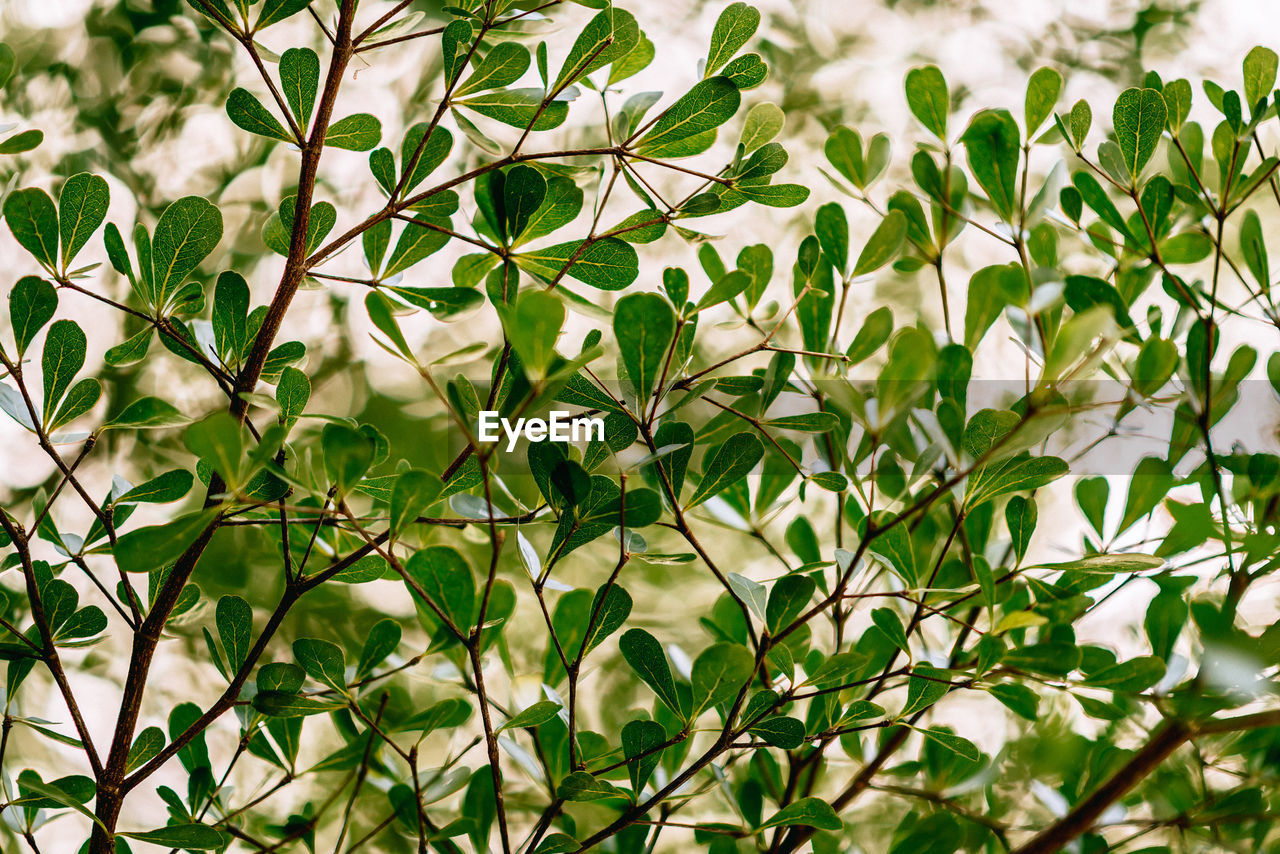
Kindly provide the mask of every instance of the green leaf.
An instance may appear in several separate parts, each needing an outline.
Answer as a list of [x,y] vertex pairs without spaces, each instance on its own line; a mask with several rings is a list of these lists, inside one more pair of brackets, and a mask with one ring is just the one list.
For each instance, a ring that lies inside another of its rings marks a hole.
[[318,87],[320,66],[317,54],[309,48],[288,48],[281,56],[279,63],[280,81],[284,96],[300,128],[305,132],[309,124],[315,102]]
[[693,701],[692,718],[705,709],[714,707],[734,698],[752,676],[754,669],[754,658],[745,647],[732,643],[717,643],[703,651],[693,663],[691,680]]
[[1125,166],[1132,182],[1136,183],[1139,174],[1154,153],[1167,121],[1167,108],[1161,93],[1154,89],[1129,88],[1120,94],[1113,111],[1113,123]]
[[319,699],[290,692],[269,690],[256,694],[252,701],[254,709],[270,717],[290,718],[307,716],[331,712],[346,707],[345,701]]
[[548,834],[533,852],[533,854],[571,854],[580,850],[581,844],[577,839],[567,834],[558,832]]
[[461,72],[470,52],[473,30],[471,22],[463,18],[456,18],[446,25],[441,33],[442,56],[446,85],[452,85]]
[[1085,681],[1088,686],[1126,693],[1138,693],[1147,689],[1158,682],[1164,677],[1166,670],[1166,663],[1156,656],[1142,656],[1101,668],[1089,674]]
[[633,720],[624,725],[621,732],[621,742],[633,790],[638,793],[642,790],[659,763],[662,751],[656,749],[666,741],[666,732],[660,723],[648,720]]
[[908,222],[906,217],[901,211],[891,210],[884,217],[864,246],[855,265],[853,272],[854,277],[865,275],[878,269],[893,260],[897,255],[905,240]]
[[584,198],[583,191],[569,178],[555,176],[548,179],[545,199],[541,206],[533,213],[523,230],[521,242],[527,242],[550,234],[573,221],[582,210]]
[[1255,281],[1263,293],[1269,293],[1271,285],[1269,270],[1269,258],[1263,236],[1260,216],[1253,210],[1247,210],[1243,216],[1240,228],[1240,248],[1246,264]]
[[1100,574],[1111,574],[1129,572],[1137,572],[1158,569],[1164,566],[1165,562],[1162,558],[1140,554],[1099,554],[1072,561],[1041,565],[1041,567],[1066,573],[1081,572]]
[[105,219],[109,201],[109,188],[104,178],[87,173],[79,173],[67,179],[59,196],[59,232],[61,240],[61,257],[63,268],[67,268],[84,245]]
[[1027,720],[1034,721],[1038,719],[1038,705],[1039,697],[1033,690],[1023,685],[1012,683],[1002,683],[990,686],[987,691],[1008,708]]
[[1066,303],[1073,311],[1080,313],[1095,305],[1103,305],[1109,308],[1120,329],[1133,329],[1134,323],[1128,312],[1128,307],[1115,287],[1108,282],[1095,277],[1071,275],[1066,277],[1064,296]]
[[723,77],[711,77],[696,84],[661,115],[648,132],[640,140],[638,144],[641,149],[651,149],[711,131],[723,124],[736,113],[741,101],[740,91],[733,82]]
[[1243,71],[1245,99],[1252,114],[1259,101],[1270,97],[1276,81],[1278,58],[1274,50],[1261,46],[1254,46],[1246,56],[1243,62]]
[[839,126],[829,137],[824,146],[824,153],[827,159],[839,172],[859,189],[865,189],[883,173],[888,164],[890,152],[890,142],[886,134],[877,134],[868,142],[864,151],[862,139],[857,132],[845,126]]
[[528,69],[531,63],[531,59],[528,49],[516,42],[499,42],[475,66],[469,77],[455,89],[455,95],[462,96],[488,90],[501,88],[515,83]]
[[276,398],[280,407],[279,420],[286,428],[291,428],[304,411],[311,392],[310,380],[302,371],[292,367],[284,367],[276,388]]
[[764,422],[769,426],[779,429],[793,430],[803,432],[825,434],[837,428],[840,423],[839,418],[835,413],[827,412],[810,412],[770,419]]
[[678,716],[683,717],[673,678],[664,652],[660,644],[653,636],[643,629],[630,629],[622,635],[619,645],[623,657],[643,682],[650,687],[670,710]]
[[735,2],[724,9],[719,16],[711,37],[710,47],[705,65],[704,77],[712,76],[728,63],[756,32],[761,20],[760,11],[742,2]]
[[575,771],[564,778],[557,787],[556,792],[557,798],[568,801],[591,801],[614,797],[625,797],[625,793],[619,788],[584,771]]
[[553,293],[543,290],[539,290],[522,295],[512,311],[507,313],[506,335],[533,379],[539,379],[545,376],[547,370],[556,358],[555,346],[565,319],[565,308],[563,302]]
[[749,155],[774,139],[782,130],[785,124],[785,112],[774,103],[762,102],[754,106],[747,112],[740,141],[744,155]]
[[1006,524],[1010,534],[1015,557],[1020,561],[1025,555],[1031,538],[1037,525],[1038,511],[1034,497],[1013,496],[1006,505],[1005,512]]
[[215,851],[227,845],[227,837],[208,825],[171,825],[157,830],[126,832],[121,830],[119,835],[156,845],[162,845],[168,848],[178,848],[201,851]]
[[51,325],[45,340],[41,362],[44,397],[43,404],[43,421],[48,422],[69,388],[72,381],[84,364],[87,348],[87,340],[84,332],[76,322],[68,320],[58,320]]
[[345,424],[331,423],[324,427],[321,438],[326,474],[339,495],[345,495],[359,483],[373,462],[374,450],[373,444],[365,434]]
[[871,615],[872,622],[890,641],[896,647],[910,657],[910,649],[904,627],[898,613],[890,608],[878,608],[872,610]]
[[[843,208],[838,203],[828,203],[818,209],[815,219],[814,231],[823,252],[841,274],[845,273],[848,264],[849,230],[847,219]],[[867,254],[865,248],[863,254]]]
[[71,387],[48,427],[48,431],[55,431],[59,428],[91,410],[100,398],[102,389],[101,383],[95,378],[84,378]]
[[313,0],[262,0],[262,5],[259,11],[255,29],[259,30],[285,19],[308,7]]
[[23,800],[30,798],[28,792],[40,797],[35,802],[43,805],[36,808],[51,809],[61,806],[71,808],[101,826],[101,822],[96,815],[83,805],[95,794],[95,783],[87,778],[78,776],[63,777],[45,784],[33,771],[23,771],[18,776],[18,787]]
[[475,621],[476,607],[475,580],[471,569],[465,558],[454,548],[446,546],[431,546],[413,553],[405,567],[408,574],[451,621],[456,628],[465,633],[471,628]]
[[621,298],[615,307],[613,327],[622,361],[636,395],[636,412],[645,410],[663,369],[667,352],[674,338],[676,326],[675,312],[664,298],[652,293],[634,293]]
[[220,640],[227,657],[232,673],[238,672],[247,660],[252,640],[253,621],[251,608],[246,601],[237,596],[227,595],[219,600],[216,610],[216,624]]
[[402,630],[398,621],[388,618],[377,622],[368,633],[362,651],[355,673],[355,679],[360,680],[365,678],[397,648],[402,636]]
[[776,813],[758,828],[762,830],[774,827],[801,825],[823,830],[836,831],[843,829],[843,823],[829,803],[817,797],[806,797],[793,802]]
[[1121,533],[1127,530],[1139,520],[1154,511],[1172,488],[1177,484],[1177,480],[1168,462],[1161,457],[1149,456],[1140,460],[1136,466],[1130,479],[1125,508],[1117,533]]
[[408,269],[438,251],[447,244],[450,238],[449,234],[431,226],[436,223],[420,215],[414,219],[406,223],[402,232],[382,274],[383,278],[391,277]]
[[1080,150],[1083,146],[1092,123],[1092,112],[1088,102],[1079,99],[1073,106],[1069,117],[1071,138],[1076,149]]
[[1166,83],[1162,91],[1162,95],[1166,104],[1170,129],[1175,133],[1180,133],[1189,115],[1192,101],[1192,88],[1189,81],[1185,79],[1178,79]]
[[632,599],[626,590],[615,584],[610,584],[598,589],[591,606],[591,612],[597,615],[593,624],[583,640],[581,653],[584,657],[622,626],[631,612],[633,604]]
[[981,752],[971,741],[944,729],[929,728],[917,730],[923,735],[930,740],[971,762],[978,762],[981,758]]
[[225,271],[219,275],[216,283],[212,316],[212,326],[216,350],[227,365],[239,364],[240,357],[249,343],[248,317],[250,302],[249,288],[242,276],[232,271]]
[[972,276],[969,284],[965,314],[964,346],[974,352],[988,330],[1010,302],[1012,295],[1024,289],[1025,275],[1022,269],[1015,264],[985,266]]
[[438,498],[443,488],[440,478],[422,469],[408,469],[397,476],[391,494],[388,530],[394,538],[401,533]]
[[[436,126],[423,146],[422,141],[429,126],[427,123],[418,123],[411,127],[405,134],[401,149],[401,172],[402,176],[407,172],[414,155],[421,145],[421,150],[411,176],[404,180],[404,193],[416,187],[444,162],[452,149],[453,137],[447,128]],[[432,198],[440,200],[447,199],[450,193],[442,193]],[[424,207],[416,207],[423,213],[427,212]]]
[[906,76],[905,87],[908,106],[912,113],[927,130],[945,142],[947,122],[950,110],[950,100],[946,82],[942,73],[936,66],[930,65],[911,69]]
[[564,62],[550,91],[558,92],[568,85],[625,56],[637,47],[640,37],[639,28],[632,14],[610,5],[593,18],[579,35]]
[[228,412],[217,412],[189,426],[184,435],[184,441],[188,449],[222,478],[225,483],[232,487],[239,485],[244,452],[241,426]]
[[405,731],[411,730],[419,732],[423,737],[438,729],[451,729],[462,725],[469,719],[473,711],[472,707],[467,700],[459,698],[449,698],[435,703],[416,715],[405,721],[396,728]]
[[57,292],[49,282],[36,276],[23,276],[11,289],[8,296],[10,321],[20,358],[43,326],[54,316],[58,303]]
[[918,665],[912,672],[908,682],[908,694],[906,703],[898,717],[905,719],[918,712],[931,707],[947,694],[950,688],[950,678],[948,672],[926,665]]
[[226,112],[233,123],[242,129],[253,134],[281,141],[293,143],[297,142],[291,134],[280,122],[253,94],[242,88],[234,88],[230,94],[226,106]]
[[864,360],[876,352],[889,338],[893,330],[893,319],[892,310],[887,306],[882,306],[869,313],[845,354],[853,365]]
[[710,453],[710,461],[704,465],[703,474],[693,496],[686,506],[693,507],[712,497],[747,475],[764,456],[764,448],[760,440],[752,431],[743,431],[732,436]]
[[136,503],[167,503],[179,500],[189,492],[194,483],[193,475],[185,469],[171,470],[128,490],[113,502],[117,505]]
[[547,193],[547,182],[538,170],[526,165],[521,164],[513,167],[506,173],[503,185],[506,235],[513,240],[519,237],[524,231],[536,210],[542,205]]
[[1014,492],[1037,489],[1067,474],[1070,465],[1060,458],[1052,456],[1035,457],[1024,454],[985,467],[970,477],[967,499],[971,508],[1000,496]]
[[153,335],[153,327],[148,326],[124,342],[108,349],[103,356],[106,364],[115,367],[123,366],[135,363],[142,360],[147,354]]
[[325,134],[325,145],[352,151],[368,151],[376,147],[381,139],[382,130],[380,121],[371,114],[358,113],[339,120],[330,125]]
[[387,288],[408,303],[427,310],[438,319],[447,321],[455,319],[483,303],[485,297],[481,292],[465,287],[423,288],[398,287]]
[[1006,221],[1011,221],[1017,204],[1016,182],[1019,162],[1020,140],[1018,129],[1012,117],[1005,110],[985,110],[976,114],[961,137],[973,176],[985,192],[996,212]]
[[508,729],[519,729],[535,727],[548,722],[557,717],[562,708],[559,703],[548,700],[544,700],[531,705],[515,715],[499,727],[496,731],[501,732]]
[[126,766],[126,773],[131,773],[144,765],[161,751],[165,744],[165,736],[163,730],[155,726],[150,726],[141,731],[134,740],[127,755]]
[[156,227],[152,244],[152,304],[158,308],[164,307],[169,298],[218,244],[223,234],[223,218],[218,208],[201,197],[188,196],[171,203],[161,215]]
[[522,88],[498,90],[456,101],[455,105],[465,107],[487,117],[522,130],[531,127],[533,131],[544,131],[553,129],[563,124],[568,114],[568,102],[555,100],[542,109],[544,92],[540,89]]
[[749,728],[750,733],[760,738],[771,746],[786,750],[793,750],[799,747],[804,743],[805,733],[805,726],[800,720],[787,716],[777,716],[763,720]]
[[806,574],[791,574],[782,577],[772,586],[766,607],[765,620],[769,631],[776,634],[786,628],[805,610],[812,598],[816,589],[816,583]]
[[44,138],[44,132],[38,129],[30,129],[14,135],[0,142],[0,154],[5,155],[22,153],[32,150],[40,145]]
[[1063,81],[1060,73],[1054,69],[1042,66],[1032,74],[1029,80],[1025,102],[1026,131],[1028,139],[1032,137],[1052,111],[1060,95]]
[[105,428],[128,429],[148,429],[178,426],[191,422],[171,404],[156,397],[142,397],[130,404],[104,426]]
[[4,200],[3,213],[10,230],[17,242],[47,268],[54,269],[58,252],[59,227],[57,214],[53,201],[43,190],[32,188],[13,191]]
[[342,648],[333,643],[322,639],[304,638],[293,642],[292,647],[295,658],[306,674],[343,694],[346,690],[345,669],[345,658]]
[[593,287],[604,290],[621,290],[633,283],[640,273],[637,251],[628,243],[615,237],[596,239],[579,252],[585,241],[576,240],[512,256],[517,264],[523,269],[550,282],[558,277],[571,258],[575,258],[566,275]]
[[697,303],[694,311],[699,312],[718,304],[735,299],[748,288],[753,281],[749,275],[739,270],[735,270],[726,274],[714,283]]
[[118,567],[125,572],[146,572],[164,567],[174,562],[205,530],[214,519],[214,511],[208,510],[186,514],[172,521],[134,530],[120,536],[116,541],[113,551]]

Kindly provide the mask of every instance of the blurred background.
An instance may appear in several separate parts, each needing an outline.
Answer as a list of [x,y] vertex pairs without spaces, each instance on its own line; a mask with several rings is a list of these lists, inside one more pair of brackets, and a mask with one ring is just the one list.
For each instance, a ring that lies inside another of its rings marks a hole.
[[[1032,2],[962,0],[755,0],[766,16],[755,46],[771,68],[765,85],[748,93],[746,105],[772,100],[788,114],[782,140],[793,157],[781,179],[815,188],[808,203],[795,211],[761,208],[707,221],[729,259],[748,243],[767,242],[787,267],[820,202],[844,202],[859,247],[877,220],[823,178],[822,145],[834,125],[849,124],[866,137],[883,130],[895,141],[891,171],[906,175],[910,141],[923,138],[907,111],[901,82],[910,66],[936,62],[959,97],[961,118],[987,105],[1021,109],[1027,75],[1042,64],[1057,67],[1067,80],[1059,108],[1088,97],[1099,126],[1107,126],[1114,96],[1154,68],[1164,79],[1213,77],[1238,85],[1241,60],[1249,48],[1275,34],[1273,4],[1256,0],[1036,0]],[[46,139],[34,152],[0,161],[0,185],[57,188],[68,175],[87,170],[106,176],[111,188],[110,220],[126,232],[138,218],[150,223],[174,198],[195,193],[217,201],[226,221],[225,237],[204,273],[233,268],[245,273],[258,303],[268,301],[284,260],[264,250],[261,226],[296,179],[296,152],[242,133],[225,117],[225,95],[237,84],[258,92],[261,83],[243,51],[180,0],[8,0],[0,5],[0,36],[16,53],[19,69],[0,96],[0,123],[43,129]],[[361,293],[338,286],[305,290],[294,303],[281,338],[306,341],[314,392],[310,409],[372,421],[389,437],[396,457],[440,468],[448,454],[441,421],[427,433],[418,419],[432,413],[419,382],[370,341]],[[421,39],[356,60],[339,102],[382,119],[384,144],[396,147],[404,128],[431,115],[440,60],[438,40]],[[661,90],[676,96],[692,83],[723,0],[636,0],[626,3],[658,50],[658,61],[627,84],[628,91]],[[186,413],[199,415],[221,405],[218,390],[167,356],[145,366],[99,371],[107,391],[97,413],[160,388]],[[348,631],[354,640],[383,614],[413,618],[402,589],[362,585],[357,599],[321,590],[291,617],[283,638],[306,636],[310,625]],[[206,603],[229,591],[266,603],[273,569],[262,550],[226,537],[202,562]],[[363,153],[326,151],[317,195],[338,205],[338,233],[382,204]],[[0,417],[0,504],[23,504],[51,480],[52,467],[17,424]],[[936,291],[930,282],[887,272],[861,290],[842,337],[847,340],[869,307],[888,303],[902,322],[916,313],[941,330]],[[182,696],[210,678],[196,632],[163,646],[154,689]],[[76,687],[100,698],[104,715],[90,727],[105,734],[113,721],[123,660],[105,644],[87,651]],[[90,367],[126,335],[119,316],[65,293],[58,314],[79,320],[89,334]],[[1035,545],[1051,559],[1081,543],[1068,480],[1042,499],[1041,518],[1063,518]],[[440,354],[499,330],[486,312],[460,324],[409,324],[415,346]],[[85,477],[103,485],[117,471],[137,482],[158,472],[136,467],[132,441],[112,437]],[[671,236],[642,250],[641,285],[655,288],[662,267],[675,263],[696,270],[693,249]],[[263,35],[267,51],[308,44],[323,52],[323,38],[308,15],[298,15]],[[1119,648],[1137,638],[1123,594],[1095,615],[1097,631]],[[445,284],[459,250],[442,252],[410,272],[411,285]],[[7,230],[0,230],[0,266],[10,281],[35,270]],[[564,30],[534,27],[561,55],[590,10],[567,9]],[[571,110],[569,122],[545,142],[573,144],[597,118],[591,110]],[[129,286],[105,265],[91,274],[94,285],[122,300]],[[669,582],[665,568],[655,566],[645,582],[653,599],[636,610],[653,613]],[[987,263],[979,240],[958,243],[955,263],[974,269]],[[38,766],[60,747],[23,736],[17,746]],[[412,20],[425,27],[443,16],[438,3],[422,1],[411,5]],[[327,270],[356,276],[364,272],[357,252],[347,252]],[[47,707],[23,712],[60,721],[66,713],[51,695]],[[999,358],[975,368],[975,377],[1003,380]],[[163,809],[140,791],[127,810]],[[372,17],[391,2],[362,0],[362,14]],[[526,701],[537,692],[537,680],[510,688]],[[705,603],[688,601],[668,607],[672,619]],[[106,262],[99,237],[82,257]],[[595,322],[577,317],[569,333],[581,337]],[[1060,150],[1036,150],[1047,172]],[[452,155],[458,162],[477,155],[461,143]],[[725,327],[722,350],[744,330]],[[83,526],[68,503],[66,527]],[[1255,341],[1264,355],[1276,346]],[[327,17],[332,3],[316,0]],[[1023,357],[1013,350],[1019,377]]]

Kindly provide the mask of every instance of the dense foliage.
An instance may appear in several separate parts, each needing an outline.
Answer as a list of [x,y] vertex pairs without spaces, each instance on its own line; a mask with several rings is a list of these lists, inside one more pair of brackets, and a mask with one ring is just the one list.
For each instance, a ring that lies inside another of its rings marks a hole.
[[[1280,458],[1275,451],[1280,358],[1266,238],[1280,190],[1269,139],[1277,120],[1276,53],[1250,51],[1239,88],[1146,76],[1114,100],[1107,130],[1087,103],[1060,104],[1063,76],[1049,67],[1030,74],[1024,104],[964,115],[937,66],[907,71],[904,98],[919,127],[909,142],[833,126],[823,150],[829,181],[847,201],[798,208],[806,232],[793,261],[765,234],[812,189],[789,181],[783,109],[754,96],[769,70],[752,45],[762,16],[744,2],[724,7],[697,68],[668,70],[677,93],[630,92],[630,80],[663,56],[636,16],[603,0],[464,0],[433,23],[406,1],[192,0],[157,6],[160,20],[181,14],[209,57],[206,98],[244,135],[244,170],[287,155],[291,177],[243,229],[230,175],[215,194],[163,199],[127,155],[138,144],[107,105],[81,117],[103,132],[112,182],[72,160],[53,177],[21,169],[43,135],[23,128],[0,143],[13,183],[2,212],[24,264],[7,282],[9,331],[0,343],[0,407],[23,431],[14,455],[47,457],[53,474],[33,489],[5,483],[0,538],[6,700],[0,748],[4,850],[467,851],[956,852],[1275,851],[1278,629],[1272,575],[1280,565]],[[362,111],[342,93],[363,61],[400,50],[430,57],[422,94],[393,118]],[[480,441],[481,411],[516,420],[562,409],[603,419],[604,438],[579,443]],[[358,345],[338,331],[348,313],[374,337],[368,372],[406,392],[353,405]],[[352,206],[328,173],[363,151],[378,207]],[[883,281],[911,289],[919,312],[905,320],[873,297]],[[215,83],[231,65],[219,43],[241,51],[248,75],[224,96]],[[332,324],[313,336],[296,319],[319,290]],[[133,189],[138,221],[116,221],[112,187]],[[114,343],[95,351],[81,321],[87,305]],[[696,261],[662,269],[674,244]],[[6,47],[0,77],[22,68]]]

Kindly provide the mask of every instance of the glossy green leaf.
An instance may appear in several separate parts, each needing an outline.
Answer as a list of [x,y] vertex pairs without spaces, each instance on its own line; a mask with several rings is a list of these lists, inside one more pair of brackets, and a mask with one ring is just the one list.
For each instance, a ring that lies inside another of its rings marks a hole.
[[282,54],[279,63],[279,70],[282,92],[299,126],[305,131],[309,124],[315,103],[319,82],[320,63],[317,54],[308,48],[290,48]]
[[735,2],[724,8],[719,17],[712,34],[710,46],[705,65],[704,76],[709,77],[715,74],[728,63],[756,32],[761,20],[760,11],[742,2]]
[[47,268],[54,269],[58,255],[59,225],[57,212],[53,202],[43,190],[31,188],[13,191],[5,198],[3,208],[4,217],[11,232],[19,244]]
[[754,432],[744,431],[730,437],[713,451],[708,453],[709,461],[704,464],[702,476],[694,493],[686,506],[693,507],[714,496],[742,478],[754,468],[764,455],[764,446]]
[[221,239],[223,231],[223,218],[218,208],[203,198],[189,195],[170,204],[161,215],[156,227],[152,243],[152,303],[158,307],[164,306],[187,278],[214,249]]
[[67,179],[59,196],[59,230],[61,246],[61,261],[66,269],[91,236],[104,221],[109,203],[109,191],[105,178],[87,173],[79,173]]
[[988,199],[1002,219],[1010,221],[1017,204],[1017,176],[1020,158],[1020,137],[1016,123],[1006,110],[984,110],[974,117],[961,137],[969,165],[975,179],[987,195]]
[[1130,179],[1134,182],[1154,153],[1166,124],[1168,112],[1164,99],[1159,92],[1153,89],[1130,88],[1121,93],[1114,107],[1113,119],[1116,135]]
[[950,98],[945,80],[941,71],[935,66],[930,65],[911,69],[907,74],[905,84],[907,104],[914,116],[936,137],[945,141],[948,115],[950,111]]
[[10,322],[20,358],[37,334],[54,315],[58,304],[57,292],[48,281],[34,276],[24,276],[11,289],[8,296]]
[[227,115],[235,125],[250,133],[285,142],[296,142],[292,135],[270,111],[255,96],[245,89],[237,88],[231,92],[226,105]]
[[761,830],[777,827],[801,825],[823,830],[836,831],[843,829],[843,823],[829,803],[817,797],[806,797],[795,801],[781,809],[760,826]]
[[734,83],[723,77],[711,77],[698,83],[666,110],[647,133],[638,142],[639,147],[652,149],[714,130],[723,124],[737,112],[741,99],[739,89]]
[[676,318],[671,306],[659,295],[647,293],[636,293],[623,297],[615,306],[613,326],[623,364],[636,395],[638,412],[645,409],[662,372],[676,330]]
[[1062,86],[1062,75],[1053,68],[1043,67],[1033,72],[1029,80],[1025,102],[1025,112],[1026,130],[1028,138],[1035,134],[1056,105]]
[[622,635],[619,644],[623,657],[640,679],[651,688],[668,708],[678,716],[683,716],[675,685],[666,656],[660,644],[653,636],[643,629],[631,629]]

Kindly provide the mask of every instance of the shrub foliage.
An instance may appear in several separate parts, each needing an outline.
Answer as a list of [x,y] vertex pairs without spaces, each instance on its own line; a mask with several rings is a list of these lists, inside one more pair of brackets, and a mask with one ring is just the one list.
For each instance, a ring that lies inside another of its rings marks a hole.
[[[1095,126],[1089,101],[1061,105],[1062,75],[1047,67],[1030,74],[1024,105],[961,114],[938,67],[910,69],[904,98],[918,124],[910,145],[836,126],[824,144],[827,177],[848,201],[808,209],[795,261],[736,238],[765,212],[804,204],[811,189],[784,181],[783,110],[753,97],[768,68],[751,47],[761,14],[740,1],[722,10],[704,56],[675,95],[627,89],[661,51],[630,12],[603,2],[463,0],[433,26],[400,2],[189,0],[201,38],[235,45],[257,77],[225,96],[225,116],[257,151],[291,146],[296,177],[259,221],[255,253],[226,255],[221,201],[190,195],[109,223],[109,182],[91,171],[52,181],[25,173],[2,207],[25,268],[11,274],[0,405],[23,433],[7,453],[45,455],[55,471],[38,489],[12,488],[0,514],[4,601],[3,831],[14,846],[76,836],[92,854],[138,850],[530,852],[1056,851],[1080,839],[1083,851],[1261,850],[1274,843],[1277,631],[1266,592],[1280,552],[1275,427],[1224,440],[1228,414],[1258,419],[1280,389],[1277,337],[1264,218],[1280,191],[1264,138],[1276,117],[1276,54],[1252,50],[1239,88],[1146,76]],[[388,356],[378,365],[426,398],[353,414],[321,385],[356,372],[342,334],[292,341],[299,291],[319,287],[350,306]],[[430,56],[433,87],[396,137],[342,93],[361,58],[400,50]],[[481,442],[481,410],[516,420],[559,408],[604,419],[604,438],[578,444]],[[364,152],[382,206],[356,210],[328,190],[331,149]],[[871,299],[876,280],[913,286],[929,308],[903,322]],[[94,353],[71,308],[89,306],[120,322],[114,345]],[[42,138],[29,129],[0,142],[9,169]],[[658,250],[696,246],[697,268],[658,267]],[[573,37],[540,42],[536,24],[552,13]],[[461,319],[459,350],[429,344]],[[46,693],[62,721],[35,715]]]

